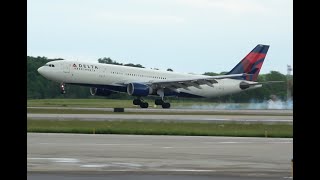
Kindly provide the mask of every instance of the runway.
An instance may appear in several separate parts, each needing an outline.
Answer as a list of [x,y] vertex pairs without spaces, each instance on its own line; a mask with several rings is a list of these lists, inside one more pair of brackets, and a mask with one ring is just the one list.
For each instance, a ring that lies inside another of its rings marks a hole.
[[[121,180],[134,180],[132,179],[139,180],[181,180],[213,180],[211,179],[218,180],[279,180],[279,177],[249,177],[245,176],[243,177],[239,176],[225,175],[192,175],[170,174],[138,174],[130,172],[131,173],[114,174],[112,173],[104,174],[88,173],[90,174],[76,173],[58,173],[60,174],[54,173],[27,173],[27,180],[63,180],[116,180],[114,179]],[[284,177],[283,179],[293,179],[290,177]]]
[[125,120],[129,121],[133,120],[138,121],[136,120],[143,121],[164,121],[187,122],[227,122],[250,123],[258,123],[273,124],[278,123],[293,124],[293,116],[267,116],[255,115],[257,116],[249,115],[170,115],[166,114],[162,115],[158,114],[133,114],[135,115],[129,114],[44,114],[28,113],[26,117],[31,119],[52,120],[74,120],[97,121],[108,121]]
[[[265,110],[257,109],[198,109],[178,108],[164,109],[150,108],[146,109],[140,108],[124,108],[125,112],[135,112],[140,113],[150,112],[157,113],[216,113],[231,114],[252,115],[281,115],[292,116],[293,114],[293,110],[283,109],[263,109]],[[86,111],[91,110],[97,111],[112,112],[114,111],[114,108],[99,108],[77,107],[28,107],[28,109],[61,109],[82,110]]]
[[[57,134],[27,133],[27,162],[28,178],[37,179],[43,179],[43,177],[57,177],[66,174],[73,174],[73,176],[92,176],[92,179],[99,179],[104,174],[106,179],[116,176],[120,179],[147,179],[155,174],[154,179],[208,179],[214,177],[218,179],[277,179],[290,178],[291,172],[291,159],[293,156],[292,138],[252,138],[230,137],[183,136],[154,136],[132,135],[119,135]],[[62,180],[69,178],[58,178]]]

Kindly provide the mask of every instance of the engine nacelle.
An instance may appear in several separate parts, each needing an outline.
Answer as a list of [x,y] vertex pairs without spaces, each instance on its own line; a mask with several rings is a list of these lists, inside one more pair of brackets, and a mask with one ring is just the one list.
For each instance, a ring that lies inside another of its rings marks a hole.
[[244,90],[250,87],[250,84],[246,82],[242,81],[242,83],[241,81],[239,85],[240,89]]
[[94,96],[108,96],[112,94],[113,92],[109,90],[101,88],[90,88],[90,94]]
[[129,83],[127,86],[127,92],[129,95],[136,96],[149,96],[147,95],[152,94],[153,90],[152,88],[144,84],[134,83]]

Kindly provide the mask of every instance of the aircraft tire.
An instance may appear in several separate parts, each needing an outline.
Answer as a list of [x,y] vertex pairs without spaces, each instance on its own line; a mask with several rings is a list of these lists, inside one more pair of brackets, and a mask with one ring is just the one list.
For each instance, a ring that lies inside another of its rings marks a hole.
[[140,104],[140,107],[143,108],[148,108],[148,103],[146,102],[144,102]]
[[165,102],[162,104],[162,108],[166,109],[170,108],[171,105],[169,104],[171,103]]
[[134,99],[133,102],[134,105],[141,105],[142,103],[143,102],[139,99]]

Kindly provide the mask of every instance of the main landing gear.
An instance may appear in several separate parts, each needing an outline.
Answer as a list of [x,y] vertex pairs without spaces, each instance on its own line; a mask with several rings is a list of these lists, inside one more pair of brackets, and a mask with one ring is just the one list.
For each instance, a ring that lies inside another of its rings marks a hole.
[[158,88],[157,93],[161,98],[162,99],[156,99],[155,102],[156,105],[162,105],[162,108],[166,109],[164,108],[170,108],[170,103],[164,101],[164,89],[159,89]]
[[134,99],[133,102],[134,105],[140,105],[141,108],[148,108],[148,103],[143,101],[142,99],[138,98],[139,99]]
[[[138,105],[142,108],[148,108],[148,106],[149,106],[147,102],[146,102],[141,99],[137,98],[138,99],[134,99],[133,102],[134,105]],[[155,102],[156,105],[161,105],[163,109],[164,108],[165,109],[170,108],[170,103],[166,102],[161,99],[156,99]]]
[[[169,102],[165,102],[164,99],[164,93],[163,89],[159,89],[158,88],[157,93],[161,98],[162,99],[155,99],[155,105],[160,105],[165,109],[170,108],[170,106],[171,106]],[[134,99],[133,102],[134,105],[140,105],[141,108],[148,108],[148,103],[141,99],[141,97],[137,97],[137,99]]]
[[162,105],[162,108],[170,108],[171,104],[170,106],[170,103],[163,101],[163,99],[156,99],[155,102],[156,105]]
[[[139,98],[135,99],[134,98],[133,103],[134,105],[138,105],[142,108],[148,108],[149,104],[141,99]],[[156,99],[155,102],[156,105],[162,105],[162,108],[170,108],[171,104],[170,106],[170,103],[166,102],[161,99]]]
[[65,84],[62,82],[60,85],[60,92],[61,94],[65,94],[66,92],[65,88]]

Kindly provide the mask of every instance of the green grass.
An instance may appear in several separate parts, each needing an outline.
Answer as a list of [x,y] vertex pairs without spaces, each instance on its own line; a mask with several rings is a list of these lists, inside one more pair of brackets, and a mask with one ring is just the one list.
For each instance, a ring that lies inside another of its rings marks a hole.
[[89,110],[69,109],[48,109],[32,108],[28,108],[27,111],[27,113],[31,113],[46,114],[112,114],[110,113],[115,114],[115,113],[110,111],[94,110]]
[[132,107],[136,107],[132,104],[132,100],[128,100],[108,99],[37,99],[35,100],[28,100],[27,102],[27,106],[30,107],[40,107],[38,106],[51,107],[97,107],[127,107],[125,108]]
[[[30,107],[85,107],[99,107],[112,108],[116,107],[131,108],[139,108],[139,107],[132,104],[132,100],[110,99],[34,99],[30,100],[27,100],[27,106]],[[168,100],[170,101],[172,107],[181,107],[202,106],[206,106],[204,105],[213,106],[218,104],[220,103],[213,102],[201,101],[201,99],[194,99],[186,100],[172,99]],[[149,108],[154,108],[154,101],[150,99],[145,100],[149,103]],[[241,103],[240,107],[243,107],[247,105],[249,105],[245,103]]]
[[200,136],[230,136],[253,137],[271,137],[292,138],[292,125],[280,124],[248,124],[226,123],[221,124],[215,123],[199,123],[177,122],[151,122],[129,121],[80,121],[72,120],[66,121],[34,120],[28,119],[27,124],[27,132],[34,132],[57,133],[65,133],[106,134],[129,134],[152,135],[177,135]]

